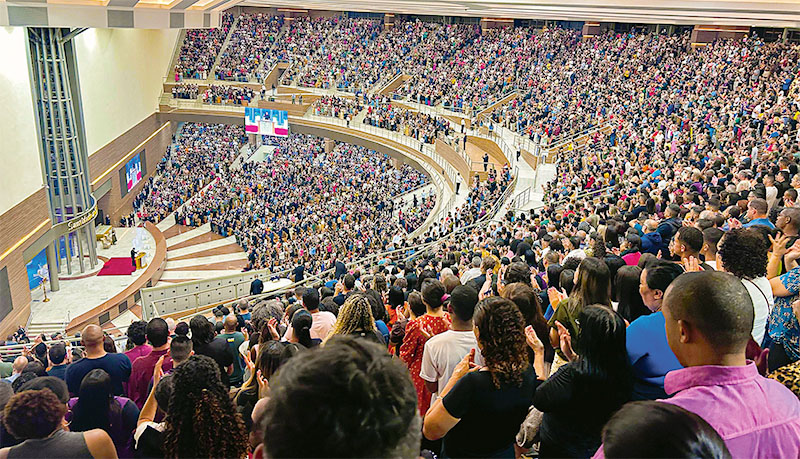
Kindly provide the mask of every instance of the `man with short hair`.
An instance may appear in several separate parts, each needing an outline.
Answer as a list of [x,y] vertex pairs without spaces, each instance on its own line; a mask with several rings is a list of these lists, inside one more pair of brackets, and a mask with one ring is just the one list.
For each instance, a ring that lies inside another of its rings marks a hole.
[[354,288],[355,288],[356,278],[351,274],[347,274],[343,276],[342,281],[336,285],[336,289],[341,289],[338,294],[334,298],[334,302],[341,307],[344,303],[347,297],[351,295]]
[[703,245],[700,253],[704,258],[704,262],[714,270],[718,270],[716,262],[717,245],[722,237],[725,233],[718,228],[713,227],[703,230]]
[[667,253],[667,249],[666,245],[677,232],[682,225],[680,218],[680,207],[676,204],[673,203],[668,205],[666,210],[664,212],[665,219],[659,223],[656,230],[661,237],[662,243],[661,251],[665,254]]
[[766,200],[761,198],[755,198],[748,203],[746,215],[749,221],[742,227],[749,227],[757,225],[761,225],[766,226],[771,229],[775,229],[775,225],[768,219],[768,205]]
[[52,365],[48,371],[47,369],[47,374],[58,378],[64,381],[65,377],[66,369],[69,363],[66,346],[63,342],[59,342],[52,345],[48,351],[49,359]]
[[19,356],[15,358],[15,359],[12,365],[12,375],[4,379],[10,383],[13,383],[22,373],[25,369],[28,364],[28,359],[23,356]]
[[657,231],[658,223],[652,219],[646,219],[643,226],[642,247],[642,253],[650,253],[654,255],[658,254],[659,250],[662,250],[663,244],[661,234]]
[[229,376],[230,385],[236,387],[242,386],[244,371],[242,358],[239,352],[239,348],[245,340],[244,335],[240,332],[236,331],[238,321],[235,316],[230,315],[226,317],[224,324],[224,332],[218,336],[225,341],[233,357],[233,371]]
[[160,357],[165,356],[162,368],[165,372],[171,370],[172,366],[172,361],[169,356],[169,332],[167,322],[160,318],[154,318],[147,323],[146,334],[147,338],[153,349],[148,355],[137,358],[132,364],[130,377],[128,387],[128,396],[140,409],[143,407],[148,395],[148,385],[152,377],[155,366]]
[[[302,299],[303,306],[312,315],[312,323],[310,331],[310,335],[312,339],[317,339],[324,340],[332,328],[336,321],[336,316],[331,312],[319,310],[320,298],[317,288],[307,288],[304,293]],[[289,326],[283,338],[284,341],[291,341],[293,338],[293,328]]]
[[481,275],[481,267],[482,260],[480,256],[474,256],[471,261],[471,267],[465,271],[460,278],[461,285],[466,285],[469,281]]
[[[104,335],[100,326],[92,324],[85,327],[81,335],[81,341],[85,349],[85,357],[70,364],[66,369],[65,380],[70,392],[73,396],[77,394],[84,376],[94,369],[102,369],[108,373],[111,379],[113,395],[124,395],[123,383],[128,381],[131,373],[131,362],[125,354],[113,353],[107,353],[103,347]],[[163,326],[166,330],[166,322]]]
[[703,247],[704,240],[702,231],[694,227],[688,226],[684,226],[679,229],[674,238],[669,245],[672,255],[679,257],[681,263],[687,263],[690,258],[697,260],[700,265],[701,269],[712,269],[711,266],[705,263],[700,263],[700,253]]
[[470,280],[468,284],[467,284],[477,291],[480,291],[487,279],[487,278],[491,278],[494,269],[496,265],[496,261],[490,257],[483,257],[480,268],[480,275]]
[[[290,359],[270,381],[270,397],[261,421],[263,429],[263,441],[254,451],[254,459],[278,457],[383,457],[416,458],[419,452],[421,429],[421,420],[418,414],[416,393],[405,366],[397,359],[393,359],[383,346],[350,336],[337,336],[327,342],[325,346],[308,353],[301,358]],[[313,441],[309,441],[308,419],[315,419]]]
[[800,457],[800,402],[794,394],[780,383],[760,376],[754,363],[746,359],[745,352],[753,327],[754,315],[751,297],[739,279],[732,275],[720,272],[698,272],[683,274],[667,288],[663,303],[667,340],[674,354],[685,368],[669,372],[664,381],[665,390],[674,396],[664,402],[677,405],[700,416],[719,433],[733,457]]
[[473,348],[476,352],[475,357],[476,363],[480,364],[480,353],[473,328],[473,313],[478,300],[478,293],[473,287],[460,285],[453,290],[448,307],[448,313],[451,320],[451,329],[430,338],[424,344],[420,375],[429,391],[433,394],[439,394],[449,380],[456,366]]

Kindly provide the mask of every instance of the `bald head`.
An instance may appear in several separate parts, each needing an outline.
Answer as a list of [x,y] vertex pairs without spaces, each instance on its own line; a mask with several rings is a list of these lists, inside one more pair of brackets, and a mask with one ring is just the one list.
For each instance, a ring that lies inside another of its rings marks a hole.
[[81,335],[83,344],[87,348],[95,348],[103,346],[103,341],[104,337],[103,332],[100,326],[92,324],[93,325],[87,325],[83,330]]
[[[740,280],[731,274],[718,271],[705,271],[681,274],[667,288],[663,302],[664,313],[667,323],[666,327],[669,345],[681,361],[682,350],[678,348],[705,341],[713,353],[717,355],[743,353],[751,335],[754,321],[754,308],[750,295]],[[698,352],[693,353],[697,358]]]
[[26,366],[27,366],[28,362],[27,358],[23,356],[19,356],[14,359],[12,366],[12,369],[14,373],[22,373]]
[[233,315],[229,315],[225,318],[224,325],[225,331],[228,333],[235,331],[238,324],[238,322],[237,318]]

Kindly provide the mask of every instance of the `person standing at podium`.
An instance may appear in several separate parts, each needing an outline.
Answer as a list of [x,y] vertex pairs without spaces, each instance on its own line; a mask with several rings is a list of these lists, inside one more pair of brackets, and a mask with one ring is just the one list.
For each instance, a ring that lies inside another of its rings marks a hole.
[[136,269],[136,259],[135,261],[136,253],[137,253],[135,248],[132,248],[131,253],[131,259],[134,270]]

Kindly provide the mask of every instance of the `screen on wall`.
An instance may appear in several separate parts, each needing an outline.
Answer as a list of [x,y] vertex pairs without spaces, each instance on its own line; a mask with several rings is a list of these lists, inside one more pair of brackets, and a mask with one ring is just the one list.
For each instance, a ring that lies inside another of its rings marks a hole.
[[245,107],[245,131],[249,134],[266,135],[271,136],[288,137],[289,132],[288,125],[288,112],[284,111],[258,108]]
[[125,168],[127,191],[130,192],[132,188],[140,182],[143,176],[142,163],[141,164],[140,154],[137,154],[129,160],[126,164]]
[[32,290],[38,287],[42,282],[44,277],[49,277],[46,255],[46,250],[42,248],[42,251],[36,255],[33,259],[26,264],[26,267],[29,284],[29,289]]

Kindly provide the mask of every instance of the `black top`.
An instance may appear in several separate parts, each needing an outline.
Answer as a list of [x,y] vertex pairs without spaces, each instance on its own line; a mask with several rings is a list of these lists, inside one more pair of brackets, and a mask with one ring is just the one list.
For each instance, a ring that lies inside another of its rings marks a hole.
[[216,361],[219,366],[221,375],[221,379],[225,387],[229,387],[229,379],[226,368],[233,364],[234,354],[228,345],[226,340],[218,336],[211,341],[211,342],[194,349],[194,352],[199,355],[204,355],[209,357]]
[[521,387],[505,384],[498,390],[494,385],[489,371],[470,372],[460,379],[443,400],[443,404],[448,413],[461,420],[444,436],[444,454],[449,457],[514,457],[513,443],[520,426],[527,414],[535,390],[540,383],[537,378],[531,366],[524,372]]
[[251,283],[250,290],[250,294],[253,295],[259,294],[263,292],[263,283],[260,279],[256,278]]
[[136,443],[135,457],[142,458],[164,458],[163,448],[164,438],[164,433],[151,426],[148,425],[142,433]]
[[299,282],[303,280],[304,278],[304,267],[303,265],[299,265],[294,268],[293,272],[294,278],[294,282]]
[[612,414],[617,410],[630,398],[630,394],[622,397],[619,385],[610,382],[606,384],[582,378],[574,363],[563,366],[537,389],[533,399],[534,406],[545,414],[540,429],[541,444],[540,449],[540,457],[591,457],[601,445],[601,430]]

